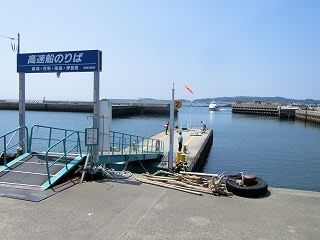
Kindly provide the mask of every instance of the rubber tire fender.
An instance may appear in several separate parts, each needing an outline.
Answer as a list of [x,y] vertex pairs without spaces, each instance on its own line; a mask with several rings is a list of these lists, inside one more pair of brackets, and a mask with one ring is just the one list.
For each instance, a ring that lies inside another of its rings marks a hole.
[[[267,191],[268,186],[266,182],[262,179],[257,177],[254,185],[246,186],[240,186],[234,181],[228,179],[227,181],[226,179],[226,186],[228,190],[229,191],[236,195],[246,197],[259,197],[265,195]],[[241,178],[237,178],[235,179],[239,179]],[[232,179],[236,180],[233,178],[232,178]]]

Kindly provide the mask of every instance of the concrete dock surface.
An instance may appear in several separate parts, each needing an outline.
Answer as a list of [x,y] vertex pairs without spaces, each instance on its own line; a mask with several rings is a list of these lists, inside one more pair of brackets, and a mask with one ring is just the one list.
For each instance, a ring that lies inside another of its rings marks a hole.
[[79,184],[38,203],[0,197],[1,220],[0,229],[1,239],[113,239],[253,239],[320,239],[320,193],[285,189],[270,188],[270,195],[264,198],[254,199],[244,198],[236,196],[228,197],[208,195],[199,196],[178,191],[140,183],[132,177],[130,179],[118,181],[106,180]]
[[[179,132],[181,132],[183,137],[183,146],[186,146],[187,150],[185,151],[184,152],[182,148],[182,153],[185,154],[185,160],[188,166],[189,166],[195,161],[199,161],[199,159],[197,159],[197,155],[203,151],[203,145],[205,145],[209,134],[211,133],[212,135],[212,130],[208,130],[204,133],[201,132],[203,131],[199,128],[194,128],[194,129],[186,131],[181,131],[181,129],[177,130],[179,131],[174,131],[174,142],[173,146],[174,158],[174,166],[175,166],[177,162],[176,161],[177,157],[176,153],[178,152],[178,138]],[[167,155],[169,150],[170,135],[169,130],[167,136],[164,131],[163,131],[151,137],[153,139],[158,139],[164,143],[164,151],[165,155]],[[165,156],[164,159],[167,160],[167,156]]]

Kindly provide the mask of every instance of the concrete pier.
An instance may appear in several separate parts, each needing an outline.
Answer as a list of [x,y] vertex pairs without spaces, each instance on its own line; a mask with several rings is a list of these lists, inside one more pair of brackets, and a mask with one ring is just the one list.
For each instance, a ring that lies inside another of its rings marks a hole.
[[[93,112],[93,102],[65,101],[26,101],[26,110],[31,111],[46,111],[69,112]],[[112,104],[112,111],[113,117],[118,117],[131,115],[144,114],[152,114],[169,115],[170,109],[168,104],[157,104],[136,103],[132,104]],[[19,101],[0,100],[0,110],[18,110],[19,106]],[[178,111],[176,109],[175,113],[176,115]]]
[[28,239],[68,239],[72,240],[103,239],[123,240],[148,239],[239,239],[255,240],[257,239],[276,240],[298,239],[309,240],[319,239],[320,233],[320,193],[285,189],[269,188],[270,193],[268,197],[255,199],[233,196],[229,198],[210,195],[199,196],[156,186],[139,183],[133,177],[126,180],[107,180],[79,184],[38,203],[0,197],[1,215],[2,223],[0,227],[1,239],[23,240]]
[[[187,163],[188,171],[200,171],[203,167],[207,158],[209,152],[213,141],[213,130],[208,130],[202,134],[200,129],[195,129],[187,131],[182,131],[182,135],[184,140],[183,145],[186,150],[183,154]],[[161,164],[165,168],[167,165],[168,154],[169,148],[169,132],[166,136],[164,131],[150,138],[157,139],[164,142],[165,155]],[[178,140],[178,133],[179,132],[175,131],[174,136],[174,167],[177,162]]]

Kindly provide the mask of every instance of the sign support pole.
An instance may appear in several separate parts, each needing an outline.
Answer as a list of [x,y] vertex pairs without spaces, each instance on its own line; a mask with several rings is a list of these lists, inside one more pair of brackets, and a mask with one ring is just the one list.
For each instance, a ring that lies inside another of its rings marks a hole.
[[[99,118],[100,114],[99,105],[99,90],[100,72],[98,71],[94,71],[94,82],[93,101],[93,108],[94,106],[93,113],[93,128],[99,128]],[[99,161],[99,155],[98,146],[93,146],[93,161],[96,166],[98,165]]]
[[[25,73],[19,73],[19,127],[25,126]],[[23,152],[26,152],[25,145],[26,144],[22,141],[25,139],[25,131],[22,127],[19,131],[19,145],[23,150]]]
[[[94,72],[94,81],[93,100],[94,108],[93,127],[97,129],[99,128],[99,119],[100,115],[99,104],[99,91],[100,71],[102,71],[102,52],[98,50],[67,51],[61,52],[52,52],[32,53],[20,54],[20,34],[18,34],[17,72],[19,73],[19,128],[25,126],[25,73],[45,73],[54,72],[58,73],[63,72]],[[27,144],[25,143],[26,137],[25,129],[19,129],[19,145],[23,150],[25,152]],[[96,165],[99,163],[98,146],[94,146],[93,149],[93,158]]]
[[[25,126],[25,73],[21,72],[19,74],[19,127]],[[25,144],[23,141],[25,138],[25,131],[22,127],[19,131],[19,147],[21,147],[24,153],[25,151],[26,153]],[[18,33],[18,37],[17,54],[20,54],[20,33]]]
[[172,95],[172,100],[170,106],[170,141],[168,157],[168,167],[169,169],[173,169],[173,151],[174,133],[174,91],[175,91],[174,87],[174,83],[173,82]]

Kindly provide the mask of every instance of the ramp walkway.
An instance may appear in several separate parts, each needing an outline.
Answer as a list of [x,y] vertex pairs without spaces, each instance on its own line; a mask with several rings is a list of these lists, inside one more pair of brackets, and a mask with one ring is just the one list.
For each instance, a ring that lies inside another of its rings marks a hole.
[[[76,166],[87,156],[82,153],[82,149],[85,149],[84,142],[84,132],[38,125],[33,125],[29,135],[28,128],[24,126],[0,136],[0,153],[3,159],[3,166],[0,166],[0,187],[8,187],[18,189],[45,190],[53,186],[60,179],[71,171]],[[164,143],[157,139],[146,138],[133,135],[110,131],[109,139],[110,145],[109,151],[101,151],[99,154],[99,164],[118,163],[124,163],[132,161],[148,160],[153,159],[160,159],[164,153]],[[20,143],[17,137],[22,130],[25,137]]]
[[[73,169],[77,164],[83,160],[84,156],[82,155],[80,137],[78,132],[70,130],[49,127],[45,126],[36,125],[32,127],[30,136],[29,136],[27,127],[21,127],[6,134],[0,137],[0,143],[3,149],[2,153],[3,157],[3,165],[0,169],[0,186],[4,187],[19,188],[35,190],[44,190],[52,186],[62,177]],[[7,160],[7,152],[17,147],[17,155],[15,159],[9,162]],[[25,138],[21,142],[12,140],[17,136],[20,129],[24,131]],[[44,136],[44,131],[49,133],[48,138]],[[20,155],[22,148],[26,150],[24,154]],[[44,151],[39,150],[45,148],[47,149]],[[39,151],[34,151],[36,147]],[[64,137],[60,137],[62,133]],[[59,134],[60,138],[56,138]]]

